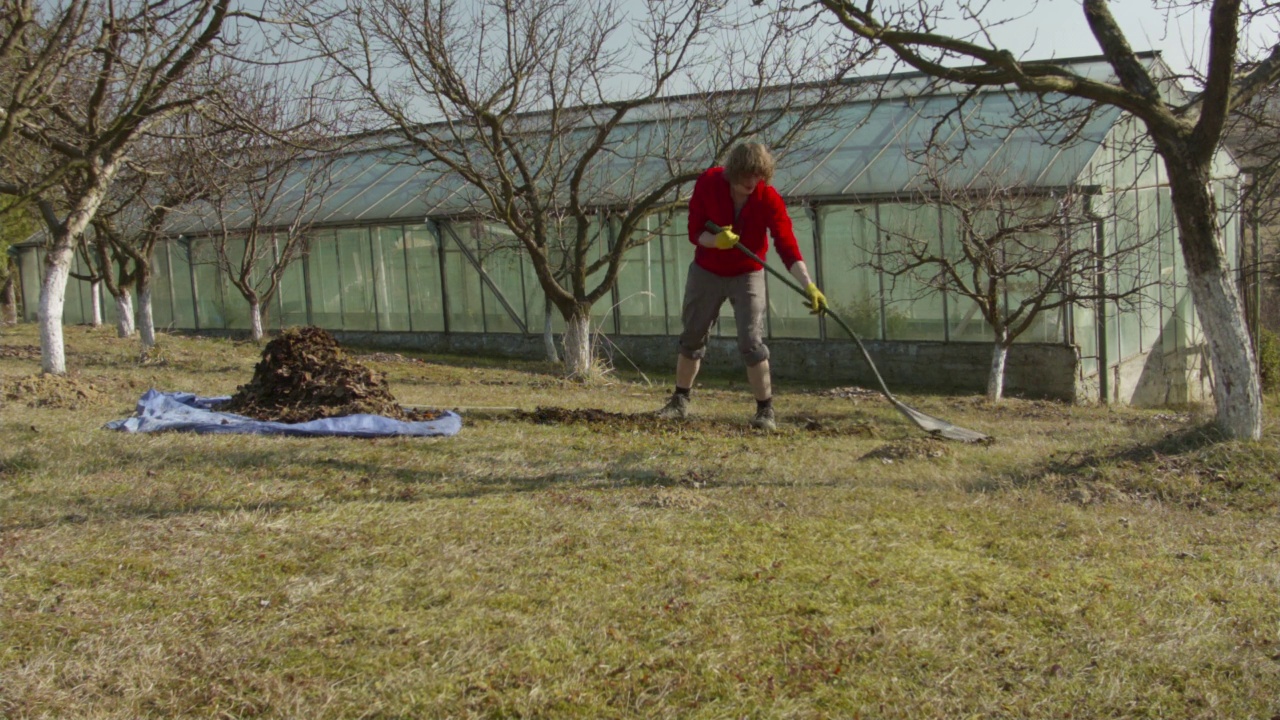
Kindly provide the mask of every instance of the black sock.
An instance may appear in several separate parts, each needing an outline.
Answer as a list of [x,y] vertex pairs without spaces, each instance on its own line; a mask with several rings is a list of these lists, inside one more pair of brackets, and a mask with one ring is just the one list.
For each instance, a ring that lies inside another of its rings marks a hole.
[[763,410],[772,408],[772,397],[764,400],[757,400],[757,410],[758,412]]
[[682,388],[676,385],[675,390],[675,395],[682,396],[686,398],[690,397],[691,388]]

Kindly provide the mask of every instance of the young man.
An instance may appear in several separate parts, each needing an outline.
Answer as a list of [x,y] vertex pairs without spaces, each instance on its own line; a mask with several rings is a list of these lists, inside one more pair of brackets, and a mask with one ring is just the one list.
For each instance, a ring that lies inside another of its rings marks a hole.
[[[784,202],[770,183],[776,165],[768,149],[760,143],[743,143],[732,149],[724,166],[707,169],[697,180],[689,206],[688,225],[690,241],[697,246],[687,279],[682,314],[683,330],[679,338],[675,392],[657,416],[679,420],[688,416],[691,391],[712,327],[726,298],[733,306],[737,329],[738,346],[747,367],[747,376],[758,407],[750,426],[767,431],[777,429],[773,408],[768,349],[763,340],[766,307],[765,276],[762,266],[734,247],[739,243],[765,260],[769,244],[766,230],[786,266],[807,293],[811,311],[818,314],[827,308],[827,300],[811,279],[800,252]],[[717,235],[707,230],[707,220],[723,228]]]

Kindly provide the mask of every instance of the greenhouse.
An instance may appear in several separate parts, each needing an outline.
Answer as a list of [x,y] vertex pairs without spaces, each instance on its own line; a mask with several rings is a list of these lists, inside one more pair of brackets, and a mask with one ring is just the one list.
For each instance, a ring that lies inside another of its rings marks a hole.
[[[1133,119],[1114,108],[1093,109],[1081,122],[1050,127],[1015,121],[1049,102],[1057,113],[1084,111],[1083,101],[1037,97],[1001,89],[976,94],[940,88],[917,74],[876,79],[876,90],[840,106],[835,126],[805,153],[783,154],[773,183],[787,201],[806,260],[835,310],[863,337],[890,385],[980,392],[985,386],[993,334],[972,302],[950,291],[875,269],[895,237],[925,238],[945,255],[954,251],[954,214],[929,194],[918,155],[930,139],[950,147],[957,159],[945,169],[946,182],[969,188],[995,178],[1044,198],[1049,209],[1062,194],[1084,195],[1092,222],[1078,240],[1105,249],[1141,243],[1143,249],[1095,283],[1140,290],[1122,300],[1073,303],[1039,315],[1010,351],[1006,382],[1008,392],[1077,400],[1101,399],[1148,404],[1197,400],[1208,395],[1207,367],[1185,277],[1164,169]],[[548,307],[528,259],[502,226],[476,217],[467,185],[402,149],[376,146],[343,156],[334,168],[334,186],[316,209],[306,256],[292,264],[266,315],[270,329],[309,324],[330,329],[347,342],[422,350],[538,356]],[[655,239],[628,252],[611,298],[595,304],[593,324],[617,364],[663,369],[673,364],[685,275],[694,251],[679,213],[650,220]],[[222,333],[249,329],[248,306],[213,263],[208,224],[194,211],[174,221],[154,257],[153,312],[157,328]],[[842,383],[870,379],[847,336],[830,320],[809,315],[800,298],[770,277],[768,331],[776,375]],[[636,187],[635,175],[658,171],[642,163],[628,163],[626,169],[600,166],[601,211],[593,228],[605,248],[613,228],[608,194]],[[1232,214],[1239,173],[1228,154],[1221,153],[1214,182],[1229,257],[1236,257],[1239,229]],[[26,318],[35,321],[44,251],[36,241],[17,248]],[[73,279],[68,286],[64,323],[91,320],[93,286]],[[733,369],[732,337],[721,337],[710,348],[716,364]],[[1099,57],[1069,61],[1080,74],[1109,75],[1110,69]],[[665,117],[638,120],[644,132],[661,132]],[[1005,303],[1018,303],[1018,283],[1005,289]],[[734,334],[731,321],[720,323],[720,333]],[[110,320],[113,303],[101,302]]]

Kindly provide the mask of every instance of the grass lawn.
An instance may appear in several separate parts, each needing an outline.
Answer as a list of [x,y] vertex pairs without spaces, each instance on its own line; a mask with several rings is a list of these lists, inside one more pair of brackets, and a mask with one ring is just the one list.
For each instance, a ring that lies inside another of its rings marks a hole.
[[[116,339],[110,329],[67,327],[68,378],[40,378],[37,328],[26,324],[0,333],[0,718],[971,718],[1272,718],[1280,714],[1280,438],[1272,408],[1262,443],[1220,442],[1195,408],[1134,410],[1012,399],[993,406],[978,398],[904,395],[907,405],[996,437],[989,446],[932,442],[878,397],[778,382],[779,432],[767,436],[746,429],[754,406],[737,367],[694,391],[696,420],[685,424],[624,418],[543,424],[506,412],[464,410],[463,432],[453,438],[368,440],[116,433],[101,425],[127,415],[147,387],[226,395],[250,379],[261,348],[228,340],[162,336],[157,356],[140,365],[136,341]],[[671,377],[615,375],[591,386],[564,381],[546,364],[375,353],[348,352],[386,376],[401,403],[431,407],[596,409],[623,414],[652,412],[666,400]]]

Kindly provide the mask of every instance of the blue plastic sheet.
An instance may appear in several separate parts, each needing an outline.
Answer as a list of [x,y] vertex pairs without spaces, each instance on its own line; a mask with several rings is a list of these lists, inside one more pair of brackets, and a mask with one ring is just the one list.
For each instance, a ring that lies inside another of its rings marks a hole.
[[107,423],[105,428],[136,433],[178,431],[206,433],[274,434],[300,436],[342,436],[370,438],[374,437],[405,436],[431,437],[456,435],[462,428],[462,419],[458,414],[447,411],[439,418],[427,421],[408,422],[377,415],[361,414],[330,418],[300,423],[289,423],[262,421],[239,415],[217,411],[216,407],[229,397],[200,397],[186,392],[164,392],[150,389],[139,399],[134,416]]

